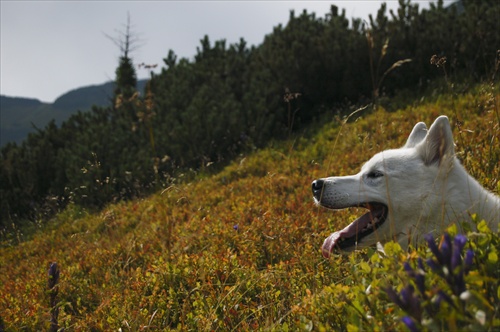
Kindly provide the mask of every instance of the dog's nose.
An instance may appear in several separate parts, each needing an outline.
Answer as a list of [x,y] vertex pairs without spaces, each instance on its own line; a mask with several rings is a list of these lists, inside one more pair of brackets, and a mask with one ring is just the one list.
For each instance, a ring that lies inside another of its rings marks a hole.
[[312,182],[312,191],[315,198],[319,200],[321,196],[324,185],[324,180],[320,179],[319,179]]

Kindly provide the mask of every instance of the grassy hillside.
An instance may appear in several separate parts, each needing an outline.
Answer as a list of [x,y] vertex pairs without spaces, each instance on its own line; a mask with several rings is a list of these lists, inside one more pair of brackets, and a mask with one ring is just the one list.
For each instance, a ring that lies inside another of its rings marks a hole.
[[[336,255],[330,260],[323,260],[320,249],[323,241],[333,230],[346,224],[358,214],[353,209],[333,212],[314,206],[309,185],[313,179],[329,175],[346,175],[356,172],[363,162],[378,151],[403,145],[414,124],[420,120],[429,124],[440,114],[448,115],[452,121],[458,154],[466,168],[486,187],[498,194],[500,190],[500,94],[498,88],[481,86],[462,95],[433,96],[429,102],[422,100],[397,112],[388,112],[381,108],[370,113],[366,110],[355,113],[344,126],[344,118],[317,125],[318,129],[289,141],[272,144],[269,148],[241,158],[214,176],[200,175],[193,182],[176,184],[144,200],[111,205],[94,215],[73,206],[57,216],[50,224],[26,241],[21,233],[3,242],[0,251],[0,315],[7,330],[47,330],[49,326],[51,293],[47,291],[49,263],[56,262],[60,272],[56,293],[52,293],[59,310],[58,325],[71,331],[130,330],[293,330],[400,330],[405,326],[400,317],[409,316],[386,295],[384,288],[392,283],[399,292],[409,280],[403,262],[415,267],[417,256],[431,257],[432,253],[424,246],[417,252],[405,253],[395,244],[385,245],[385,254],[371,250],[351,255]],[[454,296],[438,305],[423,298],[420,303],[429,317],[434,311],[434,320],[424,322],[437,330],[451,326],[499,329],[500,318],[497,253],[500,248],[498,236],[481,227],[480,235],[470,237],[466,247],[475,249],[474,264],[466,279],[472,300],[466,302]],[[446,282],[428,269],[426,276],[427,295],[441,296],[438,290],[448,291]]]

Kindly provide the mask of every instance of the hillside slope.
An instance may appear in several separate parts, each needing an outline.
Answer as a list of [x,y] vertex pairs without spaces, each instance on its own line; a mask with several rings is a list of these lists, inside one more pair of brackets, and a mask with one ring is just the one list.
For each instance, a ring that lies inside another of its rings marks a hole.
[[[429,124],[440,114],[448,115],[452,122],[458,153],[468,171],[486,187],[498,194],[500,190],[500,123],[499,119],[500,93],[484,85],[459,97],[443,95],[430,102],[418,102],[392,114],[381,109],[369,114],[366,110],[355,114],[345,126],[340,118],[319,126],[317,132],[285,142],[272,144],[269,148],[241,158],[214,176],[200,176],[189,184],[180,182],[144,200],[110,205],[100,213],[90,214],[74,206],[59,215],[44,229],[27,241],[18,243],[18,239],[5,240],[0,250],[0,314],[7,330],[42,330],[48,328],[50,305],[46,287],[49,262],[57,262],[61,272],[57,297],[59,305],[59,326],[74,330],[141,330],[147,328],[165,330],[322,330],[339,330],[378,326],[382,330],[399,329],[401,311],[387,303],[386,296],[371,298],[369,294],[380,292],[377,280],[355,279],[357,271],[372,271],[366,255],[336,256],[329,260],[322,259],[320,248],[325,237],[335,228],[346,224],[356,213],[351,210],[333,212],[316,207],[311,197],[310,184],[313,179],[333,174],[344,175],[353,173],[374,153],[384,149],[402,146],[415,123],[421,120]],[[375,322],[363,317],[363,311],[375,315],[374,308],[380,311]],[[396,264],[391,271],[395,276],[402,275],[402,267]],[[487,313],[488,320],[499,320],[497,309],[496,318]]]

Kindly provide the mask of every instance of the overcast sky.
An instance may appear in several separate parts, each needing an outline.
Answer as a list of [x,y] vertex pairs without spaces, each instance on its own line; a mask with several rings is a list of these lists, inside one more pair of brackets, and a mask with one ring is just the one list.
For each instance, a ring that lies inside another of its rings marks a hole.
[[[79,87],[103,83],[114,79],[120,51],[105,35],[115,36],[124,29],[129,12],[133,31],[142,39],[142,46],[131,54],[135,63],[158,64],[157,73],[163,65],[163,60],[171,49],[180,57],[192,59],[204,35],[208,35],[211,41],[226,39],[227,44],[238,42],[241,37],[250,45],[260,46],[265,35],[270,33],[277,24],[286,24],[292,9],[298,14],[304,9],[316,13],[316,17],[323,17],[329,12],[331,3],[346,9],[346,16],[367,19],[369,13],[375,14],[383,1],[370,0],[360,1],[72,1],[12,1],[0,0],[0,11],[0,61],[0,95],[35,98],[45,102],[52,102],[59,96],[68,91]],[[149,72],[144,69],[137,69],[138,78],[149,78]],[[389,9],[398,9],[398,1],[385,1]],[[424,1],[417,1],[420,8],[429,8],[429,0]]]

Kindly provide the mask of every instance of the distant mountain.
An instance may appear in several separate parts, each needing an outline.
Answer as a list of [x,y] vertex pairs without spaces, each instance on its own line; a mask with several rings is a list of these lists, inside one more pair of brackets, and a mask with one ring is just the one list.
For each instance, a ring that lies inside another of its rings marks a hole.
[[[2,146],[9,142],[20,142],[27,137],[28,133],[34,130],[32,123],[35,125],[40,124],[39,118],[41,114],[45,113],[48,108],[50,108],[50,104],[43,103],[36,99],[18,98],[12,97],[0,96],[0,145]],[[41,123],[46,122],[42,120]]]
[[[43,103],[37,99],[0,96],[0,147],[10,142],[20,143],[27,137],[29,133],[34,132],[36,128],[43,129],[51,120],[55,120],[58,126],[78,111],[87,111],[91,109],[93,105],[100,106],[106,106],[110,105],[113,94],[114,86],[114,82],[108,82],[103,84],[83,87],[72,90],[60,96],[52,103]],[[138,80],[138,91],[144,91],[147,80]]]
[[115,86],[114,82],[108,82],[101,85],[94,85],[75,89],[68,92],[57,98],[52,105],[53,108],[61,110],[85,110],[90,109],[93,105],[102,106],[106,106],[110,104],[112,99],[114,87]]

